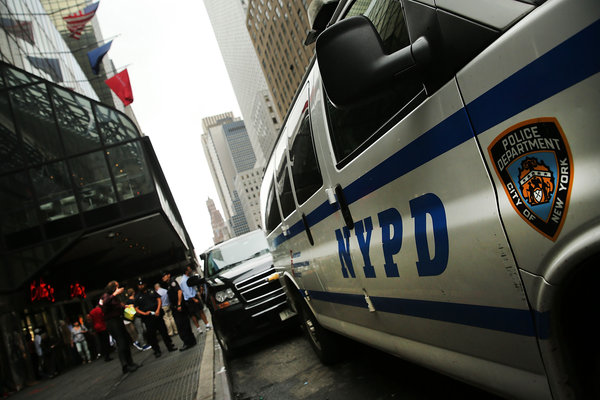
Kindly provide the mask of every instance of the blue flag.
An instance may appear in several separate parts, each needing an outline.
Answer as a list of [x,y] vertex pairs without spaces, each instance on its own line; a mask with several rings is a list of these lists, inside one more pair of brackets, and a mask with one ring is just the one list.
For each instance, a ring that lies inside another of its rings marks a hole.
[[107,43],[99,47],[88,52],[87,55],[93,72],[97,75],[99,74],[99,69],[100,63],[102,59],[110,49],[112,42],[112,40]]

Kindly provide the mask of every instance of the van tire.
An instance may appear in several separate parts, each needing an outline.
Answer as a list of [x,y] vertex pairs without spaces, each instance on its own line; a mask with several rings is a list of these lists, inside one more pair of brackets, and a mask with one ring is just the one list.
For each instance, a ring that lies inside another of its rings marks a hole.
[[334,364],[340,360],[342,352],[341,353],[340,336],[322,327],[319,323],[309,307],[303,300],[300,300],[299,308],[301,321],[301,326],[310,344],[320,361],[326,365]]

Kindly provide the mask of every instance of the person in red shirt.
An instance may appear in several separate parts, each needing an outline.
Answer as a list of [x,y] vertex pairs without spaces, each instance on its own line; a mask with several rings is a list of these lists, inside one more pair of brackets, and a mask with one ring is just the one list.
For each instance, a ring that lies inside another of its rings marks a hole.
[[110,338],[104,318],[104,314],[101,307],[100,303],[89,312],[89,317],[92,322],[94,331],[96,332],[97,337],[100,344],[100,350],[101,354],[106,362],[113,360],[110,356]]

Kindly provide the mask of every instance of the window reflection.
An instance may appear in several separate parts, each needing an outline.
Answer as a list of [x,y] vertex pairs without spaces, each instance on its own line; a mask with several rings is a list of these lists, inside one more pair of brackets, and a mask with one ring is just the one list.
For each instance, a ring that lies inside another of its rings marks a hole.
[[15,128],[11,113],[8,99],[8,95],[4,93],[5,94],[0,94],[0,171],[7,171],[15,169],[24,165],[24,164],[21,154],[18,150],[18,146],[19,138]]
[[32,170],[32,178],[34,189],[38,197],[39,205],[42,215],[43,222],[53,221],[79,213],[75,198],[64,162],[57,162],[44,165],[38,168]]
[[100,147],[100,139],[97,130],[90,101],[85,98],[70,91],[64,90],[57,88],[52,88],[52,98],[55,108],[58,122],[67,154],[69,155],[83,152]]
[[105,206],[116,202],[116,197],[105,159],[102,152],[99,151],[69,160],[76,189],[81,200],[81,207],[82,211],[87,211]]
[[35,226],[39,224],[31,187],[25,172],[0,177],[0,212],[2,224],[1,229],[3,234],[13,233],[19,231]]
[[315,152],[311,132],[308,112],[306,112],[303,117],[290,152],[290,162],[296,195],[298,204],[302,204],[307,200],[322,186],[323,182]]
[[23,142],[26,149],[36,149],[29,153],[31,163],[39,163],[47,160],[51,160],[62,156],[62,152],[57,130],[47,90],[44,84],[38,84],[22,88],[11,90],[10,95],[14,107],[15,121],[22,135]]
[[4,82],[6,87],[11,87],[23,85],[41,81],[38,78],[32,75],[24,73],[14,69],[10,68],[7,66],[3,66],[4,78]]
[[101,105],[96,104],[95,107],[99,126],[101,134],[104,140],[105,144],[112,144],[125,141],[131,139],[138,138],[139,134],[135,126],[131,122],[131,121],[116,111]]
[[139,142],[132,142],[121,146],[113,147],[107,150],[109,161],[115,180],[120,199],[124,200],[147,194],[153,191],[154,187],[151,176],[145,162],[143,151]]

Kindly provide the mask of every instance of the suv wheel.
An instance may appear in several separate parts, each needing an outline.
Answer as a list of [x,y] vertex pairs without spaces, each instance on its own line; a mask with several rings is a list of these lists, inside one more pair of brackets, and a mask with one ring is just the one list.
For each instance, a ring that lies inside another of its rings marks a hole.
[[221,347],[224,357],[227,359],[233,358],[234,352],[230,343],[223,334],[222,329],[219,324],[215,321],[213,321],[214,331],[216,337]]
[[341,352],[340,337],[336,334],[322,327],[318,322],[316,318],[306,303],[301,299],[301,303],[300,307],[301,325],[313,349],[322,363],[325,364],[332,364],[338,361],[341,356]]

